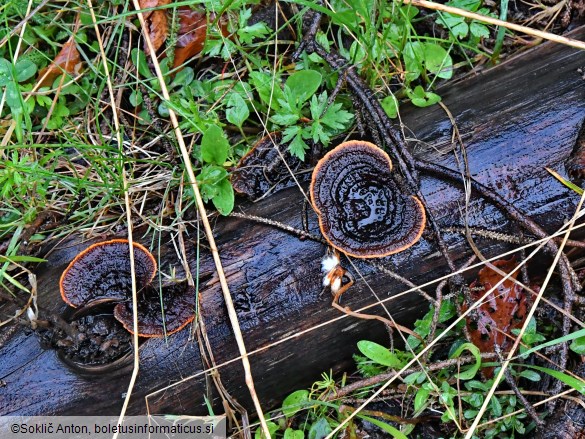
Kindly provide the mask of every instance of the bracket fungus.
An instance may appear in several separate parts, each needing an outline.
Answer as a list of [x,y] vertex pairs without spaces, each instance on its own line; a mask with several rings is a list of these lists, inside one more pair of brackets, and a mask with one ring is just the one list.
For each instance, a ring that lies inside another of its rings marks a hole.
[[[114,308],[114,316],[129,332],[133,333],[132,314],[132,283],[128,239],[115,239],[94,244],[76,256],[63,273],[60,279],[60,289],[63,300],[72,307],[89,307],[110,302],[117,303]],[[141,244],[133,243],[136,279],[138,294],[138,332],[141,337],[161,337],[180,330],[194,318],[194,287],[179,284],[162,288],[162,294],[152,283],[158,267],[152,254]],[[162,297],[163,310],[161,310],[161,293]]]
[[383,257],[402,251],[416,243],[421,236],[425,226],[426,218],[422,203],[415,196],[403,194],[392,177],[392,163],[388,154],[374,144],[364,141],[349,141],[341,144],[326,154],[318,163],[313,172],[310,190],[312,204],[319,218],[320,228],[326,240],[335,248],[345,254],[359,258],[370,258]]
[[[131,274],[128,241],[124,239],[115,239],[109,241],[99,242],[90,246],[75,257],[63,273],[60,279],[60,289],[63,300],[71,306],[76,307],[87,304],[96,300],[104,300],[121,301],[126,299],[131,288]],[[141,244],[133,243],[134,249],[135,269],[138,290],[151,283],[157,269],[157,264],[151,253]]]

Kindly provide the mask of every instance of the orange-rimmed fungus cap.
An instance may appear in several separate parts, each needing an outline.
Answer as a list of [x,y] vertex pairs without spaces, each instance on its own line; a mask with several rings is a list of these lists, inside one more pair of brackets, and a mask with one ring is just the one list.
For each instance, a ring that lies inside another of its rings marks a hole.
[[426,221],[425,211],[422,204],[418,198],[401,192],[391,175],[392,163],[388,154],[372,143],[364,141],[349,141],[341,144],[326,154],[318,163],[313,171],[310,189],[311,201],[318,216],[321,231],[326,240],[335,248],[344,253],[359,258],[374,258],[387,256],[402,251],[416,243],[422,235]]
[[[153,288],[148,288],[138,303],[138,336],[143,337],[161,337],[175,333],[182,329],[195,318],[195,286],[189,286],[186,282],[163,288],[163,292]],[[133,323],[132,302],[128,301],[117,304],[114,309],[114,317],[123,324],[126,330],[133,334]],[[164,316],[161,310],[161,296],[164,312]]]
[[[60,290],[63,300],[72,307],[86,305],[95,300],[108,299],[114,301],[126,300],[131,294],[131,284],[132,286],[128,239],[115,239],[93,244],[76,256],[62,274],[60,280]],[[151,283],[157,270],[157,264],[152,254],[141,244],[133,242],[134,251],[135,269],[138,290]]]

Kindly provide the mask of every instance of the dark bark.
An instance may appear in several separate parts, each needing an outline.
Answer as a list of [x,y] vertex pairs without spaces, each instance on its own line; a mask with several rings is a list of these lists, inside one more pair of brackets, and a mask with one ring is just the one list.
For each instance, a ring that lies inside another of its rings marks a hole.
[[[563,174],[585,116],[584,83],[577,69],[585,64],[585,53],[558,45],[546,44],[508,63],[438,91],[456,120],[467,149],[472,177],[494,190],[551,233],[571,216],[579,198],[546,173],[545,165]],[[219,218],[214,224],[214,232],[249,352],[295,334],[301,335],[251,356],[252,369],[263,406],[271,409],[289,392],[309,386],[323,371],[351,369],[358,339],[380,340],[388,336],[382,323],[343,317],[331,307],[329,293],[321,295],[320,261],[326,250],[322,244],[297,237],[268,226],[237,218]],[[0,378],[6,385],[0,388],[0,414],[114,414],[119,411],[130,377],[130,367],[106,374],[81,373],[62,364],[54,350],[41,347],[38,335],[20,326],[4,328],[0,341]],[[144,396],[203,370],[197,342],[189,340],[188,328],[164,340],[151,338],[141,345],[141,367],[129,413],[144,413]],[[408,137],[419,139],[409,143],[415,157],[456,169],[457,165],[451,152],[451,122],[440,106],[423,109],[407,108],[402,115]],[[200,263],[201,281],[201,311],[218,365],[238,356],[211,258],[203,249]],[[425,237],[409,250],[377,261],[419,285],[446,274],[449,270],[432,239]],[[459,211],[464,202],[461,187],[421,172],[421,189],[440,228],[463,225]],[[89,245],[77,243],[71,247],[61,246],[38,271],[39,302],[44,314],[61,314],[65,307],[59,296],[58,281],[61,272],[77,252]],[[150,413],[206,413],[203,397],[207,387],[201,375],[149,398]],[[288,188],[257,203],[241,202],[235,209],[302,228],[302,196],[297,188]],[[470,208],[470,226],[515,234],[519,229],[503,213],[483,199],[474,196]],[[415,292],[392,299],[387,305],[395,320],[407,326],[427,310],[428,303]],[[366,281],[383,299],[407,289],[364,261],[353,261]],[[226,389],[239,401],[251,410],[240,363],[236,361],[218,369]],[[342,298],[354,310],[375,301],[367,285],[346,260],[341,261],[352,273],[357,282]],[[455,263],[460,265],[471,253],[464,237],[446,233],[445,239]],[[486,256],[493,256],[511,245],[479,238],[476,243]],[[171,244],[160,249],[163,270],[180,266]],[[310,233],[319,234],[315,216],[309,212]],[[191,249],[196,241],[192,230],[189,245]],[[582,29],[572,36],[583,39]],[[436,284],[424,289],[431,295]]]

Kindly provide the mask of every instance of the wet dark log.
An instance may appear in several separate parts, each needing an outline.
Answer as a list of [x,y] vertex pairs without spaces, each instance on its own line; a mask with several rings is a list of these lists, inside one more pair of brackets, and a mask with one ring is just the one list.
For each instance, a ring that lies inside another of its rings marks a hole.
[[[454,116],[465,143],[473,177],[496,191],[552,233],[572,214],[578,198],[549,175],[543,167],[548,166],[563,174],[585,115],[585,83],[577,69],[585,64],[585,53],[558,45],[546,44],[490,71],[440,90],[444,102]],[[388,337],[381,323],[342,317],[330,305],[330,295],[322,295],[320,261],[327,249],[320,243],[300,239],[275,228],[238,218],[219,218],[213,226],[248,350],[255,351],[297,333],[296,337],[250,356],[258,394],[265,408],[272,408],[289,392],[310,385],[324,371],[350,369],[356,341],[364,338],[378,340]],[[131,375],[129,366],[107,374],[80,372],[65,365],[54,350],[41,346],[38,335],[22,326],[3,327],[0,345],[0,414],[113,414],[119,411]],[[165,339],[146,339],[140,348],[141,368],[129,412],[133,414],[145,412],[145,396],[203,370],[198,344],[190,338],[189,328]],[[424,109],[408,108],[402,115],[410,142],[415,156],[450,167],[457,166],[451,151],[451,122],[440,106]],[[217,364],[237,358],[237,350],[211,259],[203,249],[201,260],[201,312]],[[447,273],[447,268],[431,238],[424,236],[413,248],[378,261],[416,283],[424,283]],[[206,414],[203,396],[212,390],[201,375],[147,398],[151,413]],[[60,246],[38,272],[40,319],[51,313],[61,314],[66,309],[59,296],[58,278],[70,259],[90,243]],[[440,227],[463,225],[459,211],[464,202],[461,187],[423,174],[422,190]],[[360,275],[345,261],[358,281],[342,299],[354,309],[376,301],[365,282],[384,299],[407,289],[364,261],[354,261]],[[235,209],[301,228],[303,199],[297,187],[279,192],[257,203],[241,202]],[[514,234],[519,231],[499,210],[485,200],[474,197],[470,207],[470,225]],[[387,305],[396,320],[406,326],[426,311],[428,305],[416,292],[397,297]],[[239,361],[235,361],[218,369],[226,389],[244,406],[252,410]],[[449,250],[459,265],[471,252],[461,235],[445,234]],[[477,244],[488,257],[511,246],[503,243],[478,238]],[[171,244],[160,249],[163,271],[173,266],[181,269]],[[309,214],[310,232],[318,234],[315,215]],[[572,36],[583,39],[585,31],[579,30]],[[425,288],[431,295],[435,285]],[[194,234],[188,245],[194,247]]]

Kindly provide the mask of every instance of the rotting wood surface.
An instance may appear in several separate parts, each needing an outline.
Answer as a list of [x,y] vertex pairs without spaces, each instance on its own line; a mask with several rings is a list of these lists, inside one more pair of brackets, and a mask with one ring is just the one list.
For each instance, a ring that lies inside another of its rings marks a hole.
[[[472,177],[498,192],[552,233],[571,216],[578,198],[550,176],[543,167],[548,166],[563,174],[585,115],[585,83],[577,69],[585,65],[585,52],[548,43],[489,71],[439,91],[456,120],[466,146]],[[309,386],[323,371],[352,369],[356,342],[361,339],[383,340],[387,333],[381,323],[342,317],[330,305],[330,295],[322,294],[320,264],[326,248],[321,244],[296,237],[267,226],[236,218],[218,218],[214,232],[249,352],[314,327],[307,333],[250,356],[257,391],[264,408],[274,407],[289,392]],[[21,326],[2,328],[0,341],[0,409],[1,415],[94,414],[118,414],[130,376],[129,368],[106,374],[84,374],[64,366],[54,350],[42,348],[36,335]],[[148,339],[140,348],[141,366],[128,414],[145,413],[144,396],[203,370],[197,342],[189,339],[189,330],[184,330],[167,339]],[[424,109],[409,108],[401,114],[408,136],[419,140],[410,142],[414,155],[456,169],[451,143],[451,122],[439,105]],[[238,356],[211,258],[203,251],[201,263],[201,311],[218,365]],[[445,264],[433,243],[425,235],[418,244],[406,251],[377,261],[414,282],[423,283],[448,273]],[[200,376],[148,398],[150,413],[204,414],[205,380]],[[375,302],[369,286],[383,299],[407,289],[364,261],[353,261],[363,278],[345,261],[357,281],[342,300],[353,309]],[[45,266],[38,271],[39,304],[45,312],[62,313],[65,307],[59,296],[58,278],[70,260],[90,243],[76,243],[53,252]],[[431,210],[441,227],[462,226],[459,210],[464,205],[461,187],[422,175],[422,189]],[[240,202],[235,209],[302,228],[301,211],[303,200],[297,187],[279,192],[257,203]],[[470,208],[470,226],[516,234],[502,213],[485,200],[473,198]],[[427,304],[417,293],[408,293],[386,304],[396,321],[407,326],[427,310]],[[240,363],[236,360],[218,370],[226,389],[240,402],[251,409]],[[471,253],[463,237],[447,233],[446,240],[453,258],[460,264]],[[477,245],[489,257],[511,246],[478,238]],[[170,245],[161,249],[162,270],[180,266]],[[315,214],[309,214],[310,232],[319,234]],[[585,30],[576,30],[571,37],[583,39]],[[434,285],[425,289],[432,294]]]

